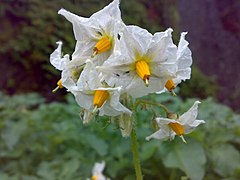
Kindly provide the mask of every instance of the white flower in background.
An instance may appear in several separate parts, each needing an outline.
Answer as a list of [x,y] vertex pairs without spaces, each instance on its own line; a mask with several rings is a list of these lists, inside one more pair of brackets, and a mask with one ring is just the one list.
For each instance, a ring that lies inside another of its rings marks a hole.
[[116,46],[114,53],[102,66],[98,67],[99,70],[103,72],[105,80],[110,86],[123,86],[124,90],[130,95],[135,98],[146,95],[149,93],[157,92],[163,90],[167,80],[175,77],[176,68],[177,48],[173,43],[171,34],[173,29],[169,29],[164,32],[157,33],[153,36],[146,30],[136,26],[127,26],[123,31],[119,42]]
[[190,109],[179,117],[178,118],[176,114],[169,114],[169,118],[162,118],[160,117],[155,119],[160,129],[151,135],[147,137],[146,136],[146,140],[154,139],[165,140],[170,139],[174,139],[175,135],[177,135],[181,137],[184,142],[186,142],[183,136],[183,135],[191,133],[197,126],[206,122],[203,120],[196,120],[198,112],[198,104],[201,102],[197,101],[196,101]]
[[77,41],[75,51],[72,56],[73,60],[83,57],[87,57],[85,59],[92,57],[96,57],[94,61],[97,65],[101,65],[111,54],[118,39],[119,32],[123,23],[121,19],[121,13],[119,7],[119,0],[115,0],[107,6],[101,10],[95,13],[88,18],[83,18],[78,16],[63,9],[59,10],[58,13],[62,15],[73,24],[73,28],[75,37]]
[[179,83],[181,83],[181,81],[185,81],[186,79],[190,79],[191,72],[191,68],[190,67],[192,64],[192,54],[188,46],[189,43],[185,40],[185,35],[186,37],[187,32],[182,32],[184,33],[181,33],[180,41],[179,41],[177,53],[177,65],[176,78],[170,79],[169,79],[165,85],[166,89],[170,92],[172,92]]
[[104,176],[103,173],[105,166],[105,162],[103,161],[100,163],[95,163],[93,168],[92,171],[92,175],[91,180],[110,180],[110,179]]
[[79,80],[77,83],[78,91],[74,91],[73,93],[75,96],[77,103],[86,110],[86,115],[83,116],[87,119],[83,119],[85,123],[89,122],[91,115],[91,113],[93,113],[98,110],[99,110],[99,114],[100,116],[105,115],[112,116],[116,116],[122,113],[132,114],[131,113],[131,111],[122,105],[119,101],[121,91],[121,87],[116,87],[112,88],[110,87],[102,80],[101,75],[97,71],[92,61],[87,59],[85,67],[83,71],[80,76]]

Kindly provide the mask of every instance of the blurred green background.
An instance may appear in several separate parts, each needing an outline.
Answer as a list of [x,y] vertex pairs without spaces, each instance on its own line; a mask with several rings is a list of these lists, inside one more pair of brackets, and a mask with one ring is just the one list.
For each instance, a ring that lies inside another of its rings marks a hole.
[[[64,44],[62,52],[71,54],[74,50],[75,42],[71,24],[57,13],[61,7],[79,15],[88,17],[109,3],[109,0],[53,0],[49,1],[31,0],[9,0],[0,2],[0,56],[1,60],[0,73],[0,179],[45,180],[64,179],[68,180],[83,179],[91,176],[91,172],[94,162],[105,160],[107,165],[104,172],[112,179],[122,179],[129,180],[134,179],[134,171],[129,146],[129,139],[121,137],[119,128],[115,125],[109,125],[108,117],[98,118],[88,126],[83,126],[79,116],[80,109],[76,104],[73,97],[64,90],[58,91],[55,95],[51,92],[61,74],[49,64],[49,56],[56,47],[56,41],[62,40]],[[172,97],[168,94],[158,95],[150,95],[145,98],[165,104],[171,110],[178,113],[183,113],[190,107],[196,98],[201,99],[199,110],[199,119],[203,119],[207,122],[194,132],[186,137],[188,144],[184,144],[177,137],[173,142],[145,141],[145,137],[152,132],[151,123],[153,116],[150,108],[140,111],[137,117],[141,162],[145,179],[189,179],[222,179],[229,180],[240,179],[240,117],[239,113],[240,103],[239,45],[240,30],[239,13],[240,1],[210,1],[205,0],[196,2],[169,0],[122,0],[121,5],[122,17],[125,23],[137,25],[147,29],[152,33],[164,30],[169,27],[174,28],[173,38],[177,44],[181,31],[189,31],[187,39],[190,43],[190,47],[193,53],[193,58],[192,78],[181,85],[178,90],[178,97]],[[159,109],[155,109],[160,115],[164,113]]]

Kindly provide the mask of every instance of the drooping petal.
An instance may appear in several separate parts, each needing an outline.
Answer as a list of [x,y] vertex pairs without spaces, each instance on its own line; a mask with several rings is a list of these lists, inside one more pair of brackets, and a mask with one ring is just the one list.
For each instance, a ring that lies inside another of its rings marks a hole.
[[173,138],[171,139],[173,139],[175,135],[176,134],[172,131],[171,130],[167,125],[164,125],[160,127],[160,129],[151,135],[146,137],[146,140],[150,141],[148,140],[152,139],[165,140]]
[[58,46],[55,50],[50,56],[50,62],[55,68],[59,70],[63,70],[64,67],[66,63],[67,63],[71,60],[69,60],[69,56],[67,53],[63,58],[62,55],[62,43],[63,42],[59,41],[55,44],[58,44]]
[[[191,68],[190,67],[192,64],[192,54],[189,48],[188,47],[189,43],[185,40],[185,35],[186,37],[187,32],[183,32],[182,34],[181,32],[180,42],[179,40],[177,55],[178,64],[177,79],[181,80],[180,81],[188,79],[190,79],[191,72]],[[177,81],[176,79],[175,81]]]
[[117,88],[119,89],[117,91],[113,91],[112,96],[111,94],[110,104],[114,109],[120,112],[125,113],[129,115],[133,114],[132,113],[131,111],[121,104],[119,100],[120,98],[121,88]]
[[194,130],[195,130],[195,128],[201,124],[205,123],[205,121],[203,120],[195,120],[193,123],[184,125],[185,133],[185,134],[189,134],[190,133]]

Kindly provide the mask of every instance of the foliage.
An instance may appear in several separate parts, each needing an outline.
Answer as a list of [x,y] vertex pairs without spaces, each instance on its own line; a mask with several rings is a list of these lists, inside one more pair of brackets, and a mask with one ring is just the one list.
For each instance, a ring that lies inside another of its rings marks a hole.
[[210,96],[212,97],[216,97],[218,88],[217,82],[215,77],[211,76],[210,77],[204,74],[203,73],[198,67],[194,66],[193,65],[192,70],[191,81],[186,81],[186,83],[183,83],[179,86],[181,86],[181,90],[180,91],[181,97],[193,97],[206,98]]
[[[0,149],[0,175],[3,180],[22,179],[29,179],[33,180],[44,179],[85,179],[90,176],[94,162],[105,160],[107,165],[105,173],[113,179],[133,179],[134,173],[131,160],[129,139],[121,137],[120,131],[117,126],[111,125],[108,126],[109,120],[105,117],[98,118],[88,126],[83,126],[78,113],[80,111],[78,107],[75,103],[72,96],[67,96],[67,103],[44,103],[44,99],[36,94],[30,94],[10,97],[2,94],[0,96],[0,129],[1,134]],[[139,139],[143,172],[145,179],[179,179],[184,176],[193,179],[236,179],[240,178],[240,128],[239,115],[233,113],[230,109],[225,106],[217,104],[211,99],[206,99],[200,106],[199,119],[205,119],[207,124],[203,125],[194,132],[186,136],[187,144],[183,144],[178,137],[174,141],[160,142],[155,140],[148,142],[144,138],[152,132],[146,128],[153,118],[148,106],[144,107],[137,115],[139,128],[137,131]],[[162,102],[170,107],[171,111],[181,113],[187,110],[193,103],[193,99],[184,102],[179,98],[166,95],[151,95],[146,98]],[[155,108],[155,113],[164,115],[160,109]]]

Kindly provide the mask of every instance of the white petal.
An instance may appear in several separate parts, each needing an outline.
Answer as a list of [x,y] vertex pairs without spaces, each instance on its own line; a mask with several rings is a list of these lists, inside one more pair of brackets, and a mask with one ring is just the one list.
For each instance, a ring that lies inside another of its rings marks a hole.
[[166,124],[165,126],[161,126],[161,128],[157,131],[151,135],[147,137],[146,136],[146,140],[150,141],[148,140],[152,139],[167,140],[167,139],[174,138],[175,135],[174,134]]
[[59,70],[63,70],[64,67],[66,63],[70,61],[69,59],[69,55],[65,55],[62,59],[62,43],[63,42],[59,41],[55,44],[58,44],[58,46],[55,50],[50,56],[50,62],[55,68]]
[[68,20],[72,23],[73,27],[73,29],[76,40],[82,41],[87,39],[87,37],[96,37],[95,32],[94,34],[95,30],[94,27],[96,26],[92,23],[90,22],[89,24],[89,18],[84,18],[76,15],[70,12],[63,9],[60,9],[58,13],[62,15]]
[[154,40],[151,44],[147,54],[153,57],[153,61],[155,62],[168,63],[175,63],[177,59],[177,49],[176,45],[174,45],[172,40],[172,36],[171,34],[173,30],[169,28],[164,32],[155,33],[153,37],[153,41]]
[[[149,48],[149,46],[152,42],[152,37],[153,37],[151,33],[150,33],[145,29],[141,28],[137,26],[127,26],[128,36],[129,38],[131,33],[132,37],[124,40],[126,41],[128,46],[138,53],[140,56],[145,55],[147,51]],[[125,38],[124,36],[123,38]]]
[[181,37],[178,46],[177,56],[178,62],[178,70],[177,74],[178,78],[179,79],[183,80],[190,79],[191,72],[191,68],[190,67],[192,64],[192,54],[189,48],[188,47],[189,43],[185,40],[185,36],[187,33],[185,32],[181,34]]
[[103,171],[105,167],[105,162],[103,161],[100,163],[95,163],[94,168],[93,166],[92,173],[93,175],[97,174],[101,174]]
[[202,124],[206,122],[203,120],[195,120],[193,123],[185,125],[184,128],[184,134],[188,134],[195,130],[195,128],[201,124]]
[[112,94],[110,102],[110,105],[116,110],[122,113],[127,113],[125,114],[131,115],[132,113],[131,111],[124,106],[119,102],[120,96],[120,92],[118,91],[114,91]]
[[90,111],[94,110],[93,109],[93,95],[91,94],[86,94],[82,92],[74,92],[76,102],[77,102],[79,106]]
[[180,123],[177,121],[172,119],[166,118],[158,117],[155,119],[159,127],[164,126],[162,125],[167,125],[172,122],[173,123]]
[[87,18],[81,17],[70,12],[62,8],[62,9],[59,10],[58,13],[59,14],[63,15],[66,19],[72,23],[85,22],[89,19]]
[[178,121],[183,125],[187,125],[187,124],[189,125],[193,123],[196,119],[198,112],[198,104],[200,103],[199,101],[195,101],[195,102],[191,108],[186,112],[179,117]]
[[114,1],[109,4],[109,5],[105,7],[101,10],[93,14],[90,18],[94,18],[103,20],[105,19],[101,17],[107,15],[116,20],[121,20],[121,13],[119,7],[119,0],[114,0]]
[[92,90],[97,89],[97,88],[102,86],[100,79],[99,74],[96,69],[94,65],[91,60],[87,60],[83,71],[80,76],[79,81],[77,83],[78,88],[83,91],[86,90]]

